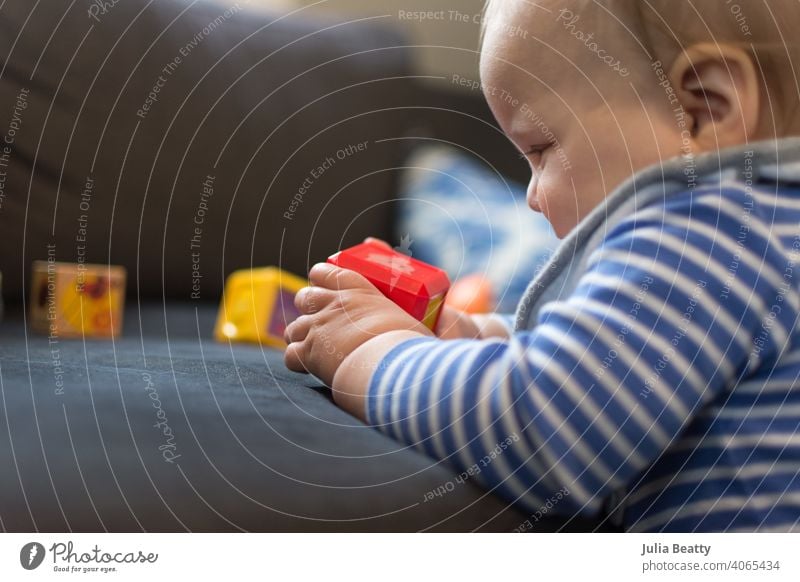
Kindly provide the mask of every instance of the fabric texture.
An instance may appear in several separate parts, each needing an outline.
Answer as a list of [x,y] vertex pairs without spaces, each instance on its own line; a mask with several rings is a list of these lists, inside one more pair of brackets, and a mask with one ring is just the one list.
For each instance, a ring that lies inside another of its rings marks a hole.
[[[172,303],[144,305],[127,310],[125,335],[115,340],[57,340],[26,332],[21,312],[10,312],[0,327],[0,500],[0,530],[20,532],[185,531],[509,531],[518,526],[526,516],[470,483],[456,483],[458,473],[372,430],[334,405],[329,391],[311,378],[285,370],[282,351],[241,344],[224,344],[210,340],[217,306]],[[551,523],[538,526],[555,530]]]
[[638,174],[621,187],[568,237],[521,301],[517,314],[517,331],[510,340],[462,341],[413,340],[396,347],[378,367],[370,386],[369,420],[387,433],[461,469],[486,464],[477,477],[486,486],[534,514],[546,506],[563,515],[601,515],[635,531],[794,530],[800,523],[800,393],[795,387],[800,370],[800,336],[795,329],[800,303],[796,265],[800,253],[800,140],[792,139],[738,148],[696,158],[681,158]]

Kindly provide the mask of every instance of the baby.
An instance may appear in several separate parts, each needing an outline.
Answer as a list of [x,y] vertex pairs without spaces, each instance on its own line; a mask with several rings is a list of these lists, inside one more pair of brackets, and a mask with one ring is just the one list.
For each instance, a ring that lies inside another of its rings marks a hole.
[[287,329],[286,366],[314,374],[332,387],[337,404],[388,434],[456,467],[536,518],[544,509],[567,516],[587,516],[632,531],[800,531],[800,336],[796,326],[800,308],[800,139],[800,83],[794,25],[800,21],[800,3],[794,0],[733,4],[728,0],[677,2],[670,0],[547,1],[496,0],[487,5],[480,67],[484,93],[501,127],[532,167],[528,206],[546,216],[563,241],[547,268],[533,281],[515,316],[471,317],[449,310],[443,314],[435,335],[381,295],[362,276],[324,263],[311,268],[311,286],[297,295],[297,308],[304,314]]

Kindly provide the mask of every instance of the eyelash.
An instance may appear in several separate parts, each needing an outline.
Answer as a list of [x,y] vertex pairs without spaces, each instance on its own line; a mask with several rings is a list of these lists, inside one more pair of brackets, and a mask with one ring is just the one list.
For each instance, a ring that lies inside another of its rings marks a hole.
[[551,144],[541,144],[539,145],[533,146],[527,151],[520,154],[520,159],[527,159],[529,155],[537,154],[541,154],[549,148]]

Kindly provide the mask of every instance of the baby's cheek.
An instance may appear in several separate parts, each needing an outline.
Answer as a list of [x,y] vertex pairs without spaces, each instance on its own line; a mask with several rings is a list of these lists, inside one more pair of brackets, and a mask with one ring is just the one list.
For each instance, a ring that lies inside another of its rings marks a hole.
[[537,191],[540,198],[545,198],[552,204],[559,206],[566,204],[575,197],[574,189],[568,175],[558,169],[552,169],[548,167],[538,176]]

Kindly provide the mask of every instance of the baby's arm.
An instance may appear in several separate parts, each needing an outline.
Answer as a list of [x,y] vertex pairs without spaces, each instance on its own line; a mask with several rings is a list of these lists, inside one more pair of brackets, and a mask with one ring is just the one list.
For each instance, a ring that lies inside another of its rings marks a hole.
[[[695,199],[687,194],[657,208],[641,211],[615,229],[590,259],[587,271],[572,296],[542,308],[536,329],[513,335],[509,340],[442,340],[401,332],[386,333],[361,345],[340,368],[334,380],[334,390],[369,385],[366,394],[343,405],[397,439],[417,446],[433,457],[445,459],[464,472],[478,467],[478,478],[489,488],[533,511],[566,487],[570,494],[558,504],[560,513],[597,513],[610,492],[627,485],[676,439],[698,410],[746,370],[755,337],[768,315],[768,301],[780,295],[773,276],[782,258],[768,240],[752,234],[748,242],[747,261],[765,257],[763,268],[748,272],[745,259],[733,287],[725,280],[730,248],[736,249],[737,217],[722,211],[716,198]],[[797,296],[793,292],[773,330],[790,325],[797,314]],[[760,356],[764,357],[781,348],[766,341]]]

